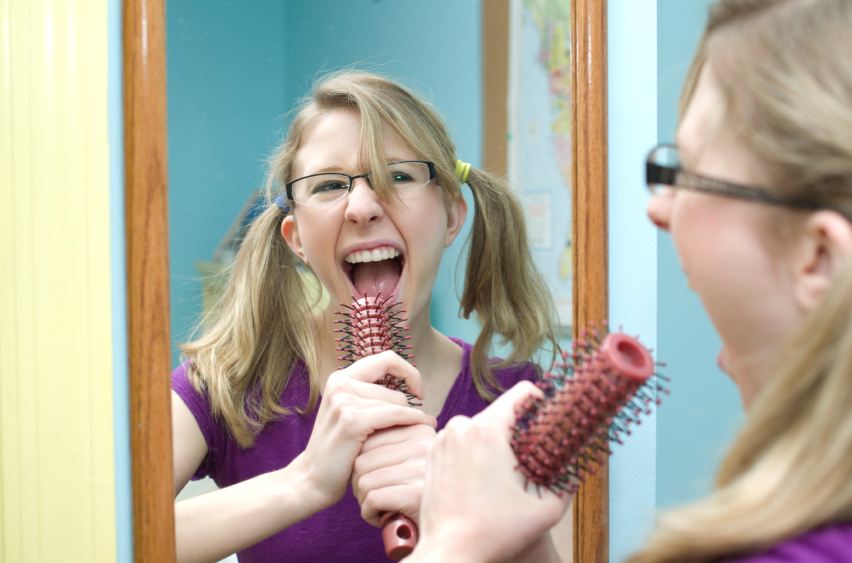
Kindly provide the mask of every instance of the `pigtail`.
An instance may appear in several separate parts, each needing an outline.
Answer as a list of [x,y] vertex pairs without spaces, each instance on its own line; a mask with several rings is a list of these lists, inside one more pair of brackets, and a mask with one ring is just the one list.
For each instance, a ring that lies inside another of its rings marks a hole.
[[[180,347],[191,364],[189,372],[190,379],[197,391],[205,393],[215,416],[224,422],[233,437],[243,449],[252,446],[256,435],[266,423],[291,412],[278,403],[296,365],[302,362],[308,366],[312,380],[316,378],[318,360],[313,331],[309,330],[311,308],[319,301],[319,295],[311,295],[303,278],[313,274],[301,265],[280,234],[281,222],[287,213],[269,199],[269,206],[250,226],[238,252],[233,266],[225,274],[228,278],[225,290],[200,324],[201,337]],[[298,412],[310,412],[318,401],[318,385],[311,380],[309,402]]]
[[[492,371],[492,367],[502,367],[518,361],[533,358],[548,342],[555,357],[558,347],[554,327],[555,312],[550,292],[543,277],[534,264],[528,241],[524,209],[518,197],[504,179],[484,171],[471,169],[467,178],[476,204],[472,230],[470,236],[464,288],[461,303],[461,315],[467,319],[473,311],[483,328],[474,345],[471,361],[474,379],[479,394],[486,400],[493,400],[499,387]],[[512,353],[500,364],[491,364],[487,361],[495,334],[502,336],[502,344],[512,344]]]

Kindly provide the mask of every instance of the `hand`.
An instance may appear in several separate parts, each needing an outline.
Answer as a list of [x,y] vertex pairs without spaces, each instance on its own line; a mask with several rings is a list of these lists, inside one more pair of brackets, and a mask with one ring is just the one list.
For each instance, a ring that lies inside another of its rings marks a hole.
[[362,509],[362,518],[374,526],[379,527],[380,514],[384,512],[400,512],[419,524],[420,507],[424,484],[427,452],[436,435],[433,426],[418,424],[407,426],[400,426],[377,431],[364,442],[360,455],[356,458],[352,480],[353,491]]
[[307,448],[291,465],[295,464],[306,477],[315,494],[317,510],[321,510],[339,501],[345,493],[352,474],[354,461],[368,437],[377,430],[392,427],[434,423],[434,419],[420,411],[409,407],[404,393],[373,384],[387,373],[406,381],[409,392],[422,399],[422,388],[419,371],[392,351],[380,354],[362,359],[345,369],[337,372],[329,378]]
[[540,498],[533,487],[525,491],[525,478],[515,468],[517,461],[509,444],[515,422],[515,408],[532,394],[541,395],[540,391],[528,382],[521,382],[472,419],[456,417],[440,432],[430,448],[427,465],[425,490],[420,512],[420,539],[411,561],[431,560],[491,562],[510,559],[520,553],[558,521],[572,499],[569,495],[557,496],[544,489]]

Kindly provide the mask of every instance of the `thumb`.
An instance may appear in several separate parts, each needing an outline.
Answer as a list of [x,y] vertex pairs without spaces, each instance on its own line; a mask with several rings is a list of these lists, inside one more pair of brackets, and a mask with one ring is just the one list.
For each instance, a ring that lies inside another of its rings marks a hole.
[[522,405],[531,398],[544,398],[543,392],[530,381],[521,381],[503,394],[492,404],[473,418],[490,426],[504,429],[507,439],[511,437],[517,417],[516,413],[522,410]]

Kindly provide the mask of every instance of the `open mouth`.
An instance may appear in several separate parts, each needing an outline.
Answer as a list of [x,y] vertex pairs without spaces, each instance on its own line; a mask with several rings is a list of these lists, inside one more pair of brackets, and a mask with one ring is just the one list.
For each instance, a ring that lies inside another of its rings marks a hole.
[[353,251],[345,256],[342,267],[357,295],[376,298],[379,294],[388,297],[398,295],[399,284],[405,263],[405,259],[401,252],[392,247],[384,245],[375,248]]

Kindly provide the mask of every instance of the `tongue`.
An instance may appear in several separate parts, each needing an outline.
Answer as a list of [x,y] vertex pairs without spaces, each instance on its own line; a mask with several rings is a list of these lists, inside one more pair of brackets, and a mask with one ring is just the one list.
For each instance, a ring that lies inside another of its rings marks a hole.
[[380,293],[384,296],[389,296],[397,286],[400,276],[400,266],[398,262],[394,260],[381,260],[383,261],[360,263],[353,266],[353,283],[356,289],[362,296],[375,297]]

